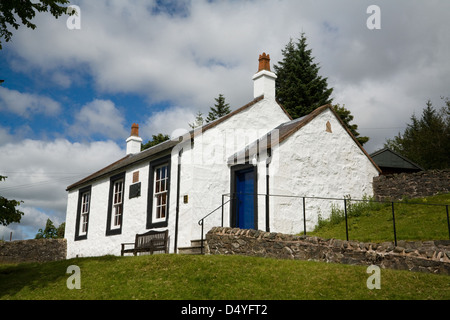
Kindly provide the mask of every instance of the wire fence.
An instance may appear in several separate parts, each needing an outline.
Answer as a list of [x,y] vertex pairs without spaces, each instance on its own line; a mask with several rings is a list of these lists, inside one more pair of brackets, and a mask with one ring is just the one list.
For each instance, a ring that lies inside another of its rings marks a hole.
[[[199,221],[202,228],[202,240],[204,231],[205,219],[212,219],[211,223],[217,226],[219,217],[217,212],[221,212],[220,223],[222,227],[226,225],[233,227],[231,218],[233,205],[241,196],[251,196],[258,199],[256,203],[260,210],[264,210],[264,214],[258,213],[260,217],[265,216],[266,231],[270,231],[269,227],[274,214],[284,217],[290,221],[297,232],[305,235],[314,228],[344,222],[345,228],[341,233],[347,241],[351,238],[353,231],[358,228],[358,221],[365,216],[374,218],[371,228],[379,233],[378,239],[385,237],[387,241],[393,241],[397,247],[399,227],[401,231],[400,239],[405,240],[427,237],[437,238],[425,240],[439,240],[446,238],[450,239],[450,231],[449,204],[435,203],[429,203],[414,199],[403,201],[394,201],[367,199],[355,199],[348,197],[343,198],[302,196],[278,194],[241,194],[222,194],[222,204]],[[359,234],[364,233],[363,229]],[[354,240],[364,240],[352,238]]]

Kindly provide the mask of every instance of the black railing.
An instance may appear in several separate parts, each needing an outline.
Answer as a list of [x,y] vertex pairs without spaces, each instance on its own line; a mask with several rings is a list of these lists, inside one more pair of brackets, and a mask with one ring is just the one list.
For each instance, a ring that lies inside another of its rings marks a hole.
[[221,223],[221,227],[223,227],[224,223],[224,211],[223,209],[224,205],[231,201],[231,199],[227,200],[229,201],[224,202],[224,197],[227,195],[222,195],[222,204],[218,207],[216,208],[201,219],[198,222],[198,223],[201,227],[201,254],[203,254],[204,244],[204,220],[212,214],[218,210],[221,209],[222,216]]
[[[240,193],[240,195],[247,195],[271,197],[276,197],[295,198],[302,199],[303,232],[306,236],[306,200],[311,199],[318,200],[343,201],[344,207],[344,212],[346,240],[349,241],[348,214],[347,210],[349,201],[356,202],[362,202],[383,203],[389,205],[391,208],[392,215],[394,244],[397,246],[397,235],[395,215],[395,205],[397,204],[437,206],[445,207],[447,222],[447,226],[449,238],[450,240],[450,229],[449,204],[443,204],[423,203],[399,201],[388,201],[368,199],[355,199],[349,198],[315,197],[303,196],[287,195],[273,194],[269,195],[265,194]],[[224,227],[224,205],[235,199],[236,201],[236,194],[222,194],[222,204],[218,207],[199,220],[198,224],[201,225],[201,238],[202,254],[203,252],[204,230],[204,220],[218,210],[221,209],[222,215],[221,222],[221,226]],[[229,201],[224,201],[225,197],[230,197]]]

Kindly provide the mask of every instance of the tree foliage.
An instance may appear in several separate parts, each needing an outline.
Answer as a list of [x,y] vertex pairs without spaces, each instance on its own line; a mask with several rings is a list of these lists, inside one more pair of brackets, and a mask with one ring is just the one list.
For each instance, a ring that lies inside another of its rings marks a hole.
[[[20,205],[24,201],[10,200],[9,200],[4,197],[0,195],[0,225],[6,226],[12,223],[20,223],[21,218],[24,214],[24,213],[17,209],[15,208]],[[0,174],[0,181],[4,180],[8,177],[2,176]]]
[[436,110],[429,99],[426,103],[426,107],[423,109],[421,118],[419,120],[414,113],[410,118],[411,122],[407,126],[403,134],[399,133],[395,138],[386,140],[385,146],[397,152],[426,169],[441,169],[450,168],[450,101],[447,97],[444,101],[446,105],[438,110]]
[[276,86],[276,97],[281,104],[294,119],[308,114],[320,106],[333,102],[330,96],[333,90],[332,88],[328,88],[327,82],[327,78],[323,78],[319,74],[320,67],[315,63],[310,49],[308,49],[305,35],[302,33],[300,38],[295,44],[292,38],[282,51],[283,56],[283,60],[278,62],[278,65],[273,65],[277,75]]
[[204,120],[202,112],[198,111],[195,119],[194,122],[189,124],[189,126],[193,129],[200,127],[204,124]]
[[47,219],[45,229],[39,229],[37,235],[36,233],[35,239],[49,239],[64,238],[65,228],[65,223],[62,223],[57,229],[54,225],[53,222],[49,219]]
[[[56,18],[66,13],[67,7],[63,5],[69,4],[69,0],[42,0],[38,1],[24,0],[0,0],[0,51],[2,48],[1,40],[4,39],[6,43],[12,39],[12,32],[7,28],[10,26],[17,30],[21,23],[28,28],[35,29],[36,25],[32,21],[36,14],[36,12],[49,12]],[[20,18],[20,22],[15,19]]]
[[346,109],[345,106],[340,106],[338,103],[337,105],[333,105],[333,108],[339,116],[342,121],[353,135],[360,144],[363,145],[368,141],[369,141],[369,137],[361,137],[358,131],[357,132],[358,127],[359,126],[355,124],[351,124],[354,118],[351,114],[350,110]]
[[165,141],[170,139],[169,135],[160,133],[156,135],[152,135],[152,140],[150,140],[146,143],[141,145],[141,151],[142,151],[161,143]]
[[212,107],[210,107],[210,111],[207,118],[206,119],[206,123],[208,123],[228,114],[231,112],[229,104],[225,102],[225,97],[221,94],[220,93],[218,98],[215,98],[216,104]]

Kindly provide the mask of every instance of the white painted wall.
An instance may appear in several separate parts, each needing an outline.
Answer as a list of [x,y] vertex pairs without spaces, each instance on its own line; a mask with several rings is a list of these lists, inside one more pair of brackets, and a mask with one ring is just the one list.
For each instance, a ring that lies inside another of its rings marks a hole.
[[[66,219],[65,237],[67,240],[67,258],[105,255],[109,254],[114,255],[120,255],[121,243],[134,242],[135,234],[145,232],[147,213],[148,180],[149,162],[143,162],[126,168],[124,189],[125,193],[124,197],[123,218],[122,230],[121,234],[106,236],[107,216],[110,182],[110,177],[103,178],[92,183],[88,231],[87,239],[83,240],[74,241],[78,198],[78,189],[69,192]],[[135,198],[129,199],[129,187],[132,183],[132,177],[134,171],[139,171],[139,182],[141,182],[141,195]]]
[[[180,222],[178,247],[190,246],[190,240],[200,239],[201,231],[198,221],[213,210],[222,204],[222,194],[230,193],[230,168],[227,164],[228,157],[262,136],[280,124],[290,120],[274,99],[269,97],[262,100],[254,105],[212,128],[206,131],[200,136],[196,138],[192,149],[185,149],[182,158],[182,171],[181,196],[188,195],[189,203],[180,205]],[[221,224],[221,210],[219,210],[205,220],[204,231],[205,233],[213,227]],[[224,208],[224,222],[225,226],[229,225],[230,218],[229,214],[230,210],[229,203]],[[230,200],[226,196],[225,201]]]
[[[327,109],[320,114],[273,150],[274,157],[270,169],[270,193],[274,194],[313,197],[343,198],[349,195],[355,199],[360,199],[364,196],[373,196],[372,183],[373,177],[378,175],[378,170],[341,125],[331,110]],[[303,231],[303,208],[302,199],[274,197],[271,201],[271,231],[290,233],[298,233]],[[343,201],[318,200],[306,199],[306,214],[307,230],[311,230],[316,225],[319,213],[326,219],[331,212],[331,204],[343,206]],[[331,125],[332,133],[326,132],[326,124],[328,120]]]

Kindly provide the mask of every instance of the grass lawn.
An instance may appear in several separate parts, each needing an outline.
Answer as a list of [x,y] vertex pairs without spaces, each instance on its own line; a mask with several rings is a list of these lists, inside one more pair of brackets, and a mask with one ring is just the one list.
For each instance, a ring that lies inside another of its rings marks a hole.
[[[109,256],[93,258],[80,258],[54,262],[0,265],[0,299],[27,299],[62,300],[71,299],[90,300],[104,299],[179,300],[312,300],[345,300],[349,299],[368,300],[392,300],[417,299],[446,300],[450,299],[450,276],[395,270],[381,269],[381,289],[368,289],[366,283],[369,276],[366,267],[308,261],[297,261],[239,256],[196,256],[168,254],[164,255],[129,257],[121,257]],[[77,265],[80,269],[81,289],[68,289],[66,283],[70,275],[65,273],[69,265]]]
[[[397,240],[448,240],[449,238],[446,210],[446,206],[435,206],[429,204],[445,204],[450,205],[450,193],[435,196],[405,201],[405,203],[394,203],[395,223],[397,236]],[[355,240],[365,242],[381,242],[394,240],[393,219],[391,203],[358,202],[354,201],[350,201],[350,207],[347,212],[348,216],[348,228],[349,240]],[[346,230],[343,210],[334,210],[332,218],[321,222],[314,232],[309,232],[308,235],[312,235],[324,238],[331,238],[346,239]]]

